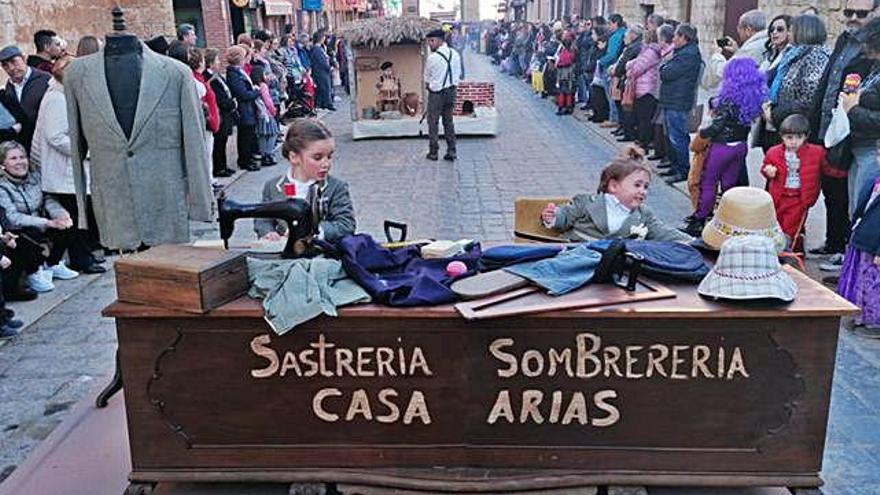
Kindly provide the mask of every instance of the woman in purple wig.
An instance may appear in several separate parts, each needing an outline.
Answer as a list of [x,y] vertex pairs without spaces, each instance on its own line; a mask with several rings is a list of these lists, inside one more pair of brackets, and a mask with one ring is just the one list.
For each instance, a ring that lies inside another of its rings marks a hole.
[[714,210],[717,186],[720,182],[722,193],[738,184],[740,177],[745,171],[748,148],[747,141],[752,123],[762,112],[762,105],[767,98],[767,85],[765,77],[752,58],[734,58],[727,63],[723,72],[723,80],[719,94],[709,103],[713,108],[713,121],[709,126],[700,130],[700,136],[711,141],[700,181],[700,191],[695,213],[685,219],[686,226],[683,230],[693,236],[699,236],[707,219]]

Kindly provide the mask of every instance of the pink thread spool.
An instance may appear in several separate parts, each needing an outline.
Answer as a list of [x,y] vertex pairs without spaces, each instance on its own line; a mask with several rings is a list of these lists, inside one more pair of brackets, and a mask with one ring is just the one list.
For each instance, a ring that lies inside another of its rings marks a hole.
[[453,277],[457,277],[467,272],[468,269],[465,263],[461,261],[451,261],[446,268],[446,272],[448,276]]

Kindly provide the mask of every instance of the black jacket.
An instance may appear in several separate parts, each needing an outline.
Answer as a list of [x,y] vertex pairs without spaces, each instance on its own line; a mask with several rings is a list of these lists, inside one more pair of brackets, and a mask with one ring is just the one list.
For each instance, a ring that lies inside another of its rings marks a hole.
[[848,114],[851,131],[851,136],[854,143],[869,141],[880,139],[880,81],[863,90],[859,98],[859,102],[857,106],[850,110]]
[[215,77],[207,69],[202,74],[206,81],[209,81],[212,89],[215,94],[220,116],[220,128],[217,133],[226,135],[230,135],[235,124],[235,115],[237,107],[236,101],[232,95],[231,90],[223,77],[220,73]]
[[0,94],[0,101],[22,126],[22,130],[15,139],[29,150],[30,148],[40,104],[45,93],[51,76],[44,72],[31,68],[31,73],[23,88],[21,102],[18,98],[11,80],[7,82],[6,86]]
[[625,47],[615,66],[614,76],[618,78],[618,88],[622,90],[625,86],[626,78],[626,64],[638,57],[642,49],[642,41],[638,40]]
[[260,97],[259,91],[255,89],[250,80],[239,67],[233,66],[227,66],[226,80],[232,95],[237,101],[239,114],[239,123],[247,127],[256,126],[257,120],[256,99]]
[[594,45],[592,40],[591,33],[588,31],[579,34],[576,41],[577,49],[577,58],[576,71],[579,73],[592,74],[596,65],[592,67],[589,66],[590,53]]
[[660,78],[661,82],[659,103],[660,107],[671,110],[688,112],[692,109],[696,100],[698,82],[700,78],[703,64],[697,43],[690,43],[675,50],[672,59],[660,65]]
[[834,50],[827,65],[817,92],[815,108],[820,111],[816,132],[813,140],[818,143],[822,142],[831,120],[833,109],[837,106],[839,93],[846,75],[852,72],[858,72],[864,79],[865,71],[857,68],[865,65],[862,60],[866,57],[861,56],[861,48],[864,37],[862,33],[853,34],[845,30],[838,38],[835,44]]
[[716,110],[711,124],[707,128],[700,129],[699,133],[702,138],[711,140],[714,143],[720,143],[743,142],[747,140],[750,130],[750,125],[742,125],[739,120],[739,108],[726,103],[719,106]]

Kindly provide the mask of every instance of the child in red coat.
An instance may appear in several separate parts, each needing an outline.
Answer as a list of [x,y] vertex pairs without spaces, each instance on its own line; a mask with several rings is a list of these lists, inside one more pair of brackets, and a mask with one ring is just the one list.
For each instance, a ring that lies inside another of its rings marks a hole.
[[791,249],[796,252],[803,252],[801,233],[809,210],[815,203],[820,193],[820,181],[822,165],[825,161],[826,152],[823,147],[805,142],[810,130],[810,123],[804,115],[795,114],[786,118],[779,127],[783,143],[772,147],[767,151],[761,171],[768,180],[768,191],[773,199],[778,222],[781,228],[789,240]]

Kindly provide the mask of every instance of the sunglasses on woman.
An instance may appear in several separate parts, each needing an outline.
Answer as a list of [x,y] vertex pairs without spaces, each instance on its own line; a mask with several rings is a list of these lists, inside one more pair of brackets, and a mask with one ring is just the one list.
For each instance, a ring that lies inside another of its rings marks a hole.
[[783,25],[777,25],[779,26],[771,27],[771,32],[775,32],[780,33],[787,31],[787,27]]
[[867,17],[871,12],[870,10],[862,10],[848,9],[844,9],[843,14],[845,18],[850,18],[854,15],[859,19],[863,19]]

